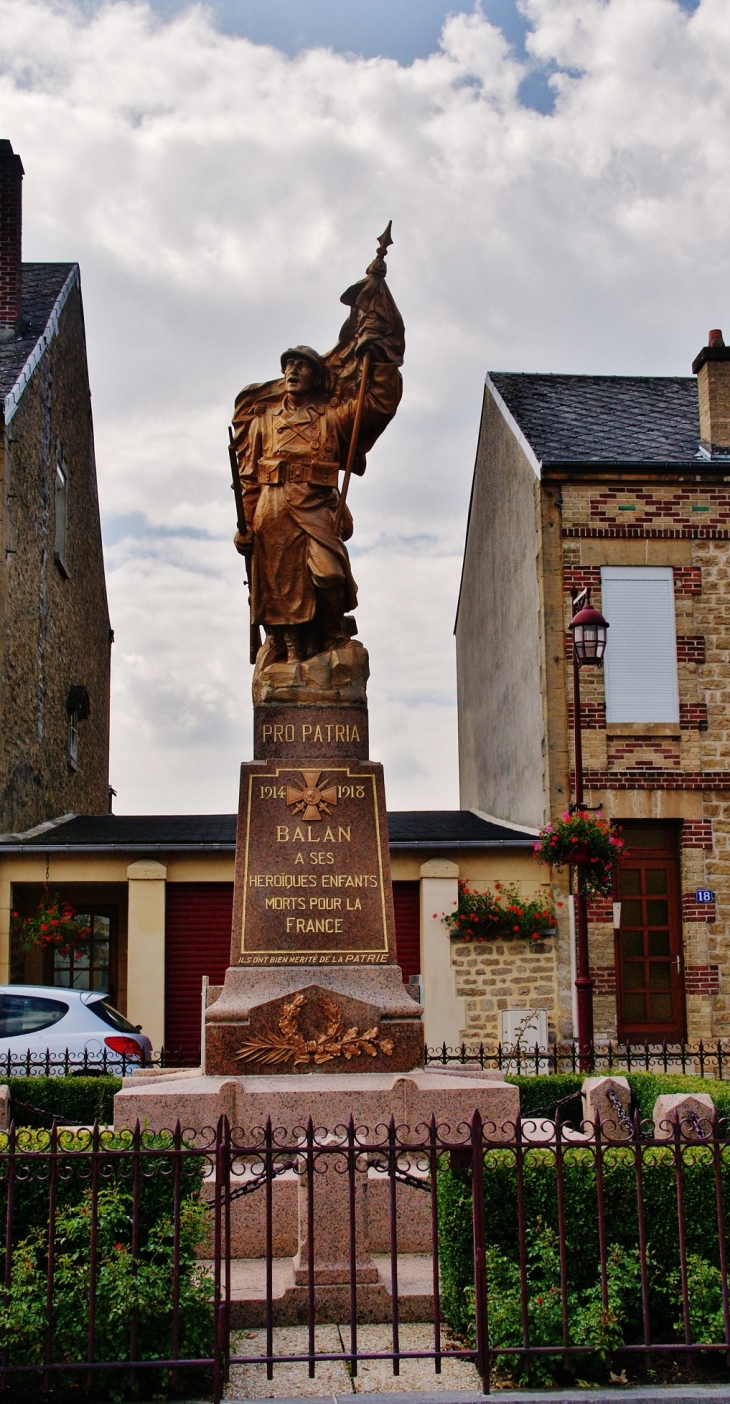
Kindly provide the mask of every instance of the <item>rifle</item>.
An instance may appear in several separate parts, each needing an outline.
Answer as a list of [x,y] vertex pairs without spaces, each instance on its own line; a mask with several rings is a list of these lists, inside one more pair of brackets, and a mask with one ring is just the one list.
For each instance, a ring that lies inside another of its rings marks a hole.
[[[245,517],[237,457],[232,429],[229,425],[229,457],[232,475],[232,487],[234,494],[236,509],[238,534],[245,538],[248,534]],[[261,642],[260,627],[250,619],[249,628],[249,662],[255,665]],[[253,544],[242,552],[246,566],[247,578],[244,583],[249,588],[248,601],[250,614],[251,608],[251,585]]]

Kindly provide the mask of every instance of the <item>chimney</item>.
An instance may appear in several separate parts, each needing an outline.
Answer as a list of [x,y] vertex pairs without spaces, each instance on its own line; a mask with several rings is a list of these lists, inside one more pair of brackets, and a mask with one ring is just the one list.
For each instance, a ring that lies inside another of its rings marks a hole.
[[730,347],[726,347],[720,329],[709,331],[707,346],[702,349],[692,364],[693,373],[697,374],[700,422],[700,436],[702,447],[711,454],[730,455]]
[[5,139],[0,139],[0,342],[13,339],[20,327],[22,318],[22,293],[21,270],[22,244],[22,180],[24,172],[20,157],[13,153],[11,143]]

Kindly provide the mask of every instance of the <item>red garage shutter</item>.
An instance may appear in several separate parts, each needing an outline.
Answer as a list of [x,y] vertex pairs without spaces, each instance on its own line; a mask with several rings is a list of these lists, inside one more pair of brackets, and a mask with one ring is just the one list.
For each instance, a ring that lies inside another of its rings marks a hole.
[[420,950],[420,881],[394,881],[392,885],[395,917],[397,957],[404,983],[408,983],[409,976],[419,974],[421,969]]
[[222,984],[230,955],[233,891],[233,883],[169,883],[166,887],[165,1004],[165,1048],[175,1055],[181,1048],[187,1061],[199,1056],[200,1044],[202,976],[207,975],[212,984]]

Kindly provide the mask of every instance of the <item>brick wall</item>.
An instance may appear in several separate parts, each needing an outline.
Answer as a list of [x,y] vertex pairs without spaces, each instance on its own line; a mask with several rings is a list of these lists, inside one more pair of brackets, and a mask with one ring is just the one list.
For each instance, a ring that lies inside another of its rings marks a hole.
[[21,260],[22,235],[22,188],[23,168],[19,156],[13,153],[11,143],[6,140],[0,140],[0,341],[13,334],[22,314]]
[[703,702],[680,702],[680,729],[686,731],[696,730],[701,731],[708,731],[708,712],[707,705]]
[[590,974],[594,981],[594,997],[616,996],[616,974],[614,965],[591,967]]
[[[582,699],[580,709],[582,730],[597,730],[605,729],[606,723],[606,712],[605,703],[601,702],[597,703],[587,702]],[[568,703],[568,726],[572,732],[574,726],[574,704]]]
[[720,994],[719,965],[707,965],[685,966],[685,986],[688,994],[698,994],[708,996]]
[[715,902],[705,903],[697,902],[694,891],[682,893],[682,906],[683,922],[714,922],[716,919]]
[[705,640],[703,635],[691,636],[678,635],[676,641],[678,662],[690,662],[704,665],[706,658]]
[[674,566],[673,571],[675,595],[696,596],[702,594],[702,572],[700,567],[694,566]]
[[681,848],[686,849],[701,849],[707,851],[712,851],[713,847],[712,826],[711,821],[690,819],[683,822],[681,834]]
[[664,769],[681,765],[680,745],[670,739],[614,737],[609,736],[607,744],[608,764],[609,768],[615,767],[619,769],[629,767]]

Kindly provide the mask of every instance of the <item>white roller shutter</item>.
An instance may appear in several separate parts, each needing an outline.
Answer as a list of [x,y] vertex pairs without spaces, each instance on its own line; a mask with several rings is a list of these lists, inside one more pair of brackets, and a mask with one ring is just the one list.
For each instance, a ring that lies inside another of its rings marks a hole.
[[610,625],[604,661],[607,722],[677,722],[679,718],[673,576],[672,567],[601,567],[602,611]]

